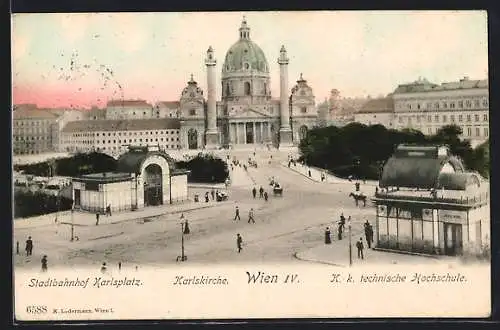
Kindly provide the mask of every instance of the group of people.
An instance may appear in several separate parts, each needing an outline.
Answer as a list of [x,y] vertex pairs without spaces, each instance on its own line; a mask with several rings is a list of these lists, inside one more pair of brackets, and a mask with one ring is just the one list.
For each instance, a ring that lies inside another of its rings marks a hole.
[[[268,202],[268,197],[269,197],[267,192],[266,192],[262,186],[260,186],[259,191],[259,198],[264,198],[266,202],[267,200]],[[257,190],[255,186],[252,190],[252,195],[254,199],[255,199],[257,195]]]
[[[248,216],[248,223],[255,223],[254,210],[252,207],[249,211]],[[236,206],[235,209],[235,216],[233,220],[234,221],[240,221],[241,219],[240,214],[240,210],[238,206]]]
[[213,201],[221,201],[227,198],[227,194],[218,190],[213,189],[209,192],[205,192],[205,201],[207,204],[210,200],[210,196]]
[[[364,232],[367,245],[369,249],[371,249],[374,241],[374,233],[372,225],[367,220],[364,224]],[[343,212],[340,217],[340,221],[338,223],[338,240],[342,240],[343,234],[345,228],[346,220],[345,215],[344,217]],[[357,252],[360,259],[364,259],[364,250],[365,248],[362,236],[356,243]],[[331,236],[331,232],[329,226],[325,230],[325,244],[331,244],[332,241]],[[350,225],[351,216],[349,216],[347,220]]]
[[[31,236],[28,236],[28,238],[25,243],[25,248],[26,256],[32,256],[34,246],[33,241]],[[48,262],[47,255],[43,255],[41,259],[41,268],[42,272],[46,272],[48,267]],[[17,241],[16,244],[16,254],[19,254],[19,241]]]

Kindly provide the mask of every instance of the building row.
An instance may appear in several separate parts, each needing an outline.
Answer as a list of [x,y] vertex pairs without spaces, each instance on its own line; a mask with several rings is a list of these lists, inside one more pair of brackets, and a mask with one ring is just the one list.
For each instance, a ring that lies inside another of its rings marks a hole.
[[462,131],[462,138],[471,140],[472,144],[481,143],[489,138],[489,93],[487,80],[470,80],[467,76],[458,81],[439,84],[431,83],[425,79],[419,79],[413,83],[399,85],[394,92],[386,97],[368,100],[358,112],[354,113],[354,121],[368,125],[381,124],[388,128],[399,129],[413,129],[418,130],[427,135],[435,134],[442,126],[455,125],[460,127]]

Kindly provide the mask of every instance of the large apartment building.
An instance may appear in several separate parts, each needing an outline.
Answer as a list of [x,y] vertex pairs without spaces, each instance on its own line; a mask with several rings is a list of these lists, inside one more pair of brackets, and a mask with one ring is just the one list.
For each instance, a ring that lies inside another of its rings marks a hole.
[[463,137],[473,143],[485,141],[489,138],[489,93],[487,80],[471,80],[466,77],[456,82],[447,82],[440,85],[431,83],[424,79],[420,79],[410,84],[399,85],[393,94],[394,106],[394,128],[398,129],[409,128],[420,130],[425,134],[435,134],[439,128],[452,124],[462,127]]
[[12,132],[13,136],[12,141],[13,153],[17,155],[30,154],[36,154],[54,151],[54,147],[55,131],[57,131],[57,115],[43,109],[29,108],[17,108],[13,113],[13,121]]

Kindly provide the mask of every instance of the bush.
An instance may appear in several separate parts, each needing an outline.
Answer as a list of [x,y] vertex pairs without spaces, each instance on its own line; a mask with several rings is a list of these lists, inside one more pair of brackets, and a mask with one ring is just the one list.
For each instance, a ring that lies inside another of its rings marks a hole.
[[51,174],[61,176],[75,177],[87,174],[94,173],[111,172],[116,170],[117,166],[117,160],[110,156],[102,153],[93,152],[91,153],[80,153],[70,157],[57,159],[52,161],[48,161],[39,163],[24,165],[16,165],[14,168],[27,174],[38,176],[48,176]]
[[22,218],[46,214],[61,211],[70,210],[73,204],[72,200],[68,198],[49,195],[38,191],[34,192],[26,190],[16,190],[14,196],[14,218]]
[[180,161],[176,163],[176,167],[188,170],[191,172],[188,176],[188,182],[209,183],[223,183],[229,177],[229,171],[226,163],[222,159],[209,154],[209,155],[200,154],[188,161]]
[[354,176],[360,179],[379,179],[381,166],[394,152],[396,147],[400,144],[439,145],[448,145],[452,154],[462,159],[467,169],[478,172],[485,176],[489,171],[489,144],[485,143],[473,151],[469,141],[460,140],[461,128],[453,125],[442,127],[435,135],[426,136],[420,131],[408,129],[400,130],[388,129],[381,125],[368,126],[358,123],[352,123],[343,127],[330,126],[311,129],[299,145],[301,155],[300,159],[304,160],[306,164],[326,169],[342,177]]

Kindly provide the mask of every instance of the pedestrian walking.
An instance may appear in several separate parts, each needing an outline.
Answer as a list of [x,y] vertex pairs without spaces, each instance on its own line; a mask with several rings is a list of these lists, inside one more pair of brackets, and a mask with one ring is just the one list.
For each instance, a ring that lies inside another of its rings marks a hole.
[[236,241],[237,245],[238,252],[239,254],[242,250],[242,247],[243,241],[241,236],[238,232]]
[[16,241],[16,254],[19,255],[19,241]]
[[248,223],[255,223],[254,216],[254,211],[252,207],[249,212],[249,216]]
[[99,224],[100,214],[98,213],[96,213],[96,226],[100,225]]
[[256,198],[256,195],[257,191],[255,187],[252,189],[252,192],[253,198]]
[[107,207],[107,214],[108,216],[112,216],[111,206],[110,203]]
[[263,196],[264,190],[262,186],[260,186],[259,193],[259,197],[262,198],[263,198]]
[[120,262],[118,262],[118,270],[121,271],[121,269],[122,263]]
[[47,257],[48,256],[44,255],[41,260],[41,268],[42,272],[46,272],[48,268],[47,261],[48,263]]
[[208,203],[209,201],[209,194],[208,190],[205,194],[205,202]]
[[358,255],[358,260],[359,258],[364,259],[364,257],[363,253],[364,247],[363,242],[361,237],[358,242],[356,244]]
[[26,244],[25,249],[27,257],[32,255],[33,247],[33,242],[31,237],[30,235],[26,241]]
[[236,219],[241,220],[240,215],[239,207],[237,205],[235,209],[235,214],[234,221],[236,221]]
[[211,191],[212,200],[216,199],[215,198],[215,191],[213,188]]
[[311,172],[312,171],[308,170],[308,176],[311,177],[312,175],[311,176]]
[[185,220],[184,228],[183,233],[183,234],[188,235],[186,234],[190,234],[190,230],[188,222],[188,220]]
[[339,223],[338,228],[338,240],[342,240],[343,230],[343,225],[342,227]]
[[107,269],[106,263],[104,262],[103,262],[101,267],[100,269],[101,273],[104,273],[102,274],[106,273]]
[[331,233],[329,227],[327,227],[325,231],[325,244],[331,244]]
[[267,203],[268,200],[268,193],[266,192],[264,192],[264,198]]
[[370,247],[371,249],[372,237],[373,233],[372,232],[373,230],[371,225],[367,220],[364,225],[365,238],[369,249]]

